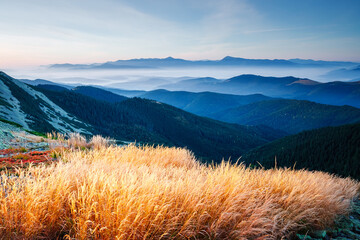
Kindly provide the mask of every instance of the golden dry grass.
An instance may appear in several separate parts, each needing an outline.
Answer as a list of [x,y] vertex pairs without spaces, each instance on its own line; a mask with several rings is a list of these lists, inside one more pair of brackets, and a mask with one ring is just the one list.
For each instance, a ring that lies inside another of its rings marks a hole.
[[319,172],[297,171],[286,169],[267,170],[246,168],[242,165],[232,165],[225,162],[218,166],[207,166],[199,164],[188,150],[176,148],[154,147],[138,147],[132,145],[125,147],[101,147],[88,151],[74,150],[62,153],[62,161],[57,164],[20,170],[19,177],[11,178],[3,173],[1,177],[2,187],[0,194],[0,236],[5,239],[51,239],[58,238],[81,239],[278,239],[300,229],[309,228],[316,229],[331,225],[338,214],[347,214],[351,200],[359,193],[359,183],[349,179],[343,179]]
[[79,133],[74,132],[72,133],[64,134],[56,132],[51,132],[53,133],[48,133],[46,134],[48,143],[50,148],[53,149],[59,149],[63,148],[78,149],[92,148],[97,149],[101,148],[106,147],[117,142],[113,139],[109,138],[105,138],[100,135],[95,135],[93,136],[87,141],[86,137],[85,137]]

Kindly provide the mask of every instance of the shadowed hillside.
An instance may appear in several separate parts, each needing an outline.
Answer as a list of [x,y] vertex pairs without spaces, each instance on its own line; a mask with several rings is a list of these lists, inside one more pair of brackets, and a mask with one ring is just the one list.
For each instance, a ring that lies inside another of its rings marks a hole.
[[278,97],[312,101],[325,104],[338,105],[348,105],[356,107],[360,107],[360,84],[357,82],[334,82],[322,83],[306,79],[291,77],[266,77],[255,75],[246,74],[224,80],[209,78],[190,79],[171,84],[160,86],[162,88],[175,91],[190,91],[197,92],[208,91],[221,93],[241,95],[256,94],[261,94],[272,97]]
[[295,166],[298,169],[305,168],[311,170],[315,170],[324,171],[337,174],[345,177],[350,176],[354,178],[360,179],[360,166],[359,162],[360,158],[360,124],[347,125],[335,127],[328,127],[309,131],[305,131],[295,135],[289,136],[283,138],[255,149],[244,155],[241,159],[247,163],[255,165],[259,162],[263,167],[270,168],[275,166],[275,157],[277,166],[282,167],[291,167]]
[[163,144],[171,146],[187,147],[193,151],[199,156],[204,157],[209,160],[214,160],[218,161],[224,158],[226,159],[230,157],[235,160],[248,150],[261,145],[285,135],[283,132],[274,130],[270,128],[261,126],[251,127],[225,123],[197,116],[166,104],[160,103],[155,101],[137,98],[130,99],[117,103],[110,103],[98,100],[70,91],[52,91],[44,89],[38,87],[37,89],[42,92],[50,99],[67,111],[83,121],[92,125],[98,133],[118,139],[130,141],[139,141],[143,143],[148,143]]
[[92,97],[98,100],[110,102],[112,103],[119,102],[126,100],[127,98],[123,96],[118,95],[102,89],[89,86],[80,86],[73,88],[72,91],[82,94],[86,96]]
[[215,119],[227,122],[236,123],[244,125],[265,125],[276,129],[280,129],[292,134],[307,130],[319,128],[327,126],[335,126],[360,122],[360,109],[348,106],[335,106],[327,105],[306,101],[294,100],[280,99],[278,100],[261,101],[211,114],[208,116]]
[[150,91],[138,96],[143,98],[150,99],[165,103],[179,108],[186,111],[202,116],[210,116],[211,114],[231,108],[259,101],[268,100],[272,98],[259,94],[241,96],[239,95],[222,94],[211,92],[203,92],[197,93],[182,91],[175,91],[173,92],[165,90],[153,90],[155,91]]

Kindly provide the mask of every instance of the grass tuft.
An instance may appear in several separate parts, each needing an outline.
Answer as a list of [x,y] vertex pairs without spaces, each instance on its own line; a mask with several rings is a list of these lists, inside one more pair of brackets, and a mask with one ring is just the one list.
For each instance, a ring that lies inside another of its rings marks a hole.
[[61,151],[61,162],[47,166],[31,166],[27,169],[18,169],[17,177],[1,174],[0,209],[0,236],[6,238],[31,239],[67,237],[73,239],[278,239],[304,229],[321,229],[332,224],[338,215],[345,214],[349,211],[351,201],[358,196],[360,184],[354,180],[340,178],[321,172],[311,172],[303,170],[281,169],[249,169],[241,164],[235,165],[225,162],[215,166],[202,165],[194,158],[193,154],[185,149],[147,146],[139,147],[133,145],[119,147],[94,144],[96,147],[87,151],[73,150]]

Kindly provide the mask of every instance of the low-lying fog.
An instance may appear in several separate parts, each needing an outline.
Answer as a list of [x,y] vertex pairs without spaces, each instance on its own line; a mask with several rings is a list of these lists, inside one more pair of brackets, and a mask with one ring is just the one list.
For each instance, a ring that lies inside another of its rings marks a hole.
[[18,79],[42,79],[65,84],[88,85],[99,85],[116,88],[136,90],[151,90],[156,89],[165,84],[171,83],[189,78],[208,77],[212,77],[220,79],[225,79],[244,74],[253,74],[265,76],[273,76],[277,77],[292,76],[302,78],[306,78],[321,82],[326,82],[340,80],[324,76],[324,75],[333,70],[338,69],[338,67],[326,67],[308,68],[302,67],[292,68],[270,67],[201,67],[197,68],[193,67],[189,68],[139,69],[94,70],[65,70],[53,68],[39,67],[40,68],[13,69],[4,70],[11,76]]

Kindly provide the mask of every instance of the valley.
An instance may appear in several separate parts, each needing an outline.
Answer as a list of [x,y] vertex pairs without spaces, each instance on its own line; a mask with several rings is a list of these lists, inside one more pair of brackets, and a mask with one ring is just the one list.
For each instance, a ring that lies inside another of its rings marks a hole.
[[[62,177],[66,176],[73,190],[78,187],[73,184],[81,179],[95,198],[88,201],[122,203],[121,199],[100,194],[89,180],[110,186],[109,191],[126,194],[115,186],[124,186],[131,190],[132,175],[139,179],[139,187],[146,189],[144,195],[136,191],[130,193],[141,197],[141,201],[133,201],[131,207],[152,206],[149,202],[158,197],[154,192],[148,201],[149,192],[147,182],[177,199],[169,205],[181,205],[186,214],[193,214],[183,197],[189,195],[194,203],[203,202],[203,206],[195,211],[209,211],[210,199],[220,199],[228,187],[233,195],[228,195],[226,208],[235,209],[236,214],[243,214],[244,225],[228,228],[220,224],[215,231],[203,227],[221,218],[223,202],[219,200],[215,205],[214,218],[201,214],[197,217],[208,220],[180,219],[183,213],[175,210],[161,222],[149,216],[159,210],[139,215],[145,221],[167,227],[174,214],[178,225],[187,226],[187,221],[200,230],[190,231],[186,228],[178,233],[168,229],[161,229],[160,233],[183,234],[197,238],[203,232],[214,234],[221,239],[231,233],[231,228],[250,230],[241,234],[237,232],[232,233],[239,237],[253,239],[267,235],[273,240],[285,235],[290,239],[328,239],[355,238],[359,235],[357,222],[360,146],[360,118],[358,82],[334,82],[324,83],[292,77],[265,77],[254,75],[242,75],[223,80],[214,78],[186,78],[154,90],[116,88],[97,85],[67,84],[44,80],[16,79],[0,71],[0,168],[3,173],[2,180],[11,176],[26,176],[22,186],[45,193],[44,203],[56,211],[56,219],[45,222],[39,218],[35,219],[44,226],[38,230],[21,230],[34,238],[57,238],[66,234],[85,239],[94,234],[100,238],[126,233],[127,238],[135,234],[124,225],[104,231],[82,234],[77,224],[63,225],[63,219],[72,219],[72,211],[89,210],[89,206],[72,205],[74,191],[68,191]],[[14,177],[4,185],[9,195],[0,201],[11,200],[14,204],[7,209],[20,215],[31,213],[26,209],[20,207],[21,200],[14,196],[19,195],[31,202],[38,198],[36,194],[27,194],[12,187],[20,181],[18,177]],[[108,209],[102,206],[95,211],[102,212],[104,219],[81,214],[72,221],[89,221],[107,226],[110,221],[124,222],[119,212],[107,213]],[[243,208],[236,207],[238,201],[256,211],[266,220],[258,220],[254,212],[246,216]],[[14,220],[5,212],[1,212],[7,220],[3,224],[5,230],[0,230],[2,236],[11,236],[7,223]],[[52,194],[60,206],[70,206],[71,211],[63,210],[50,202],[47,194]],[[142,236],[153,229],[139,226],[133,230]],[[61,179],[54,185],[59,187],[55,191],[41,183]],[[275,219],[288,214],[289,223],[279,224]],[[247,226],[255,217],[259,223],[259,231],[255,230],[253,225]],[[292,210],[286,210],[282,207],[269,209],[268,202],[277,206],[288,205]],[[36,185],[28,181],[30,174],[38,176]],[[197,189],[189,190],[187,182],[196,182]],[[298,215],[310,222],[306,226],[294,216]],[[249,195],[259,200],[254,202],[240,198]],[[267,195],[258,194],[258,188],[267,189]],[[113,171],[121,175],[126,171],[121,180],[112,175]],[[33,229],[38,229],[24,218],[23,222]],[[316,212],[316,216],[306,214],[306,208]],[[239,189],[235,183],[242,182],[246,187]],[[291,193],[295,197],[290,203],[281,199],[290,199]],[[86,196],[77,196],[75,201],[82,201]],[[297,191],[308,197],[299,199]],[[118,185],[110,185],[115,181],[125,181]],[[271,232],[264,224],[277,229]],[[338,217],[350,213],[352,218]],[[47,212],[41,208],[32,208],[36,211]],[[286,194],[279,198],[278,190]],[[224,217],[224,225],[231,226]],[[175,189],[182,188],[181,192],[174,193]],[[321,213],[325,207],[328,215]],[[51,66],[57,68],[70,66]],[[339,198],[347,200],[340,203]],[[335,186],[331,188],[320,185]]]
[[[265,159],[258,162],[265,166],[273,166],[275,155],[280,166],[291,166],[300,160],[299,167],[326,171],[343,174],[347,171],[334,167],[326,167],[326,162],[333,161],[340,165],[349,165],[354,164],[352,176],[356,176],[358,154],[356,145],[360,141],[358,136],[352,132],[335,134],[330,132],[332,128],[323,127],[340,126],[338,129],[346,129],[342,125],[360,123],[360,109],[350,106],[336,106],[301,100],[271,97],[260,94],[240,95],[209,92],[170,91],[163,89],[148,91],[118,90],[92,86],[69,86],[41,80],[28,86],[2,72],[1,78],[4,90],[12,93],[17,102],[17,106],[13,102],[6,102],[7,98],[2,98],[3,119],[14,122],[29,130],[40,132],[58,131],[63,133],[76,131],[87,136],[99,134],[113,138],[121,142],[135,142],[143,144],[185,147],[194,152],[197,157],[205,162],[213,161],[218,162],[225,159],[235,162],[239,160],[254,164],[251,159]],[[328,140],[330,148],[326,150],[326,154],[313,150],[297,152],[295,157],[292,147],[298,147],[315,141],[314,147],[318,149],[323,142]],[[252,76],[246,81],[254,87],[263,84],[264,80],[273,81],[280,86],[287,82],[293,82],[293,78],[262,78]],[[288,153],[281,154],[267,150],[263,152],[262,148],[267,149],[287,149]],[[319,159],[317,164],[305,162],[308,157],[314,159]],[[353,135],[352,143],[346,144],[349,134]],[[282,146],[266,147],[282,141]],[[248,76],[242,76],[240,81],[243,85]],[[343,141],[342,148],[332,144]],[[319,156],[310,157],[309,153],[320,153]],[[314,130],[314,134],[305,134],[307,130]],[[53,118],[65,123],[55,124]],[[196,84],[199,80],[184,80]],[[298,139],[291,146],[291,138]],[[316,131],[320,128],[325,128],[321,133]],[[345,139],[339,141],[340,134]],[[42,105],[50,107],[45,110]]]

